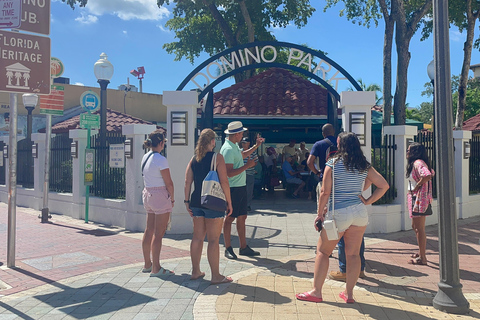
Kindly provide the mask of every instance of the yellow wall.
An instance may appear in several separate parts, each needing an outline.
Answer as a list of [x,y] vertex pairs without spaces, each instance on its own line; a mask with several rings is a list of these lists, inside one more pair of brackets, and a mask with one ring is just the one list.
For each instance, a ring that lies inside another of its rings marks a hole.
[[[162,122],[166,123],[166,107],[162,103],[162,95],[136,92],[128,92],[125,99],[125,104],[126,114],[149,121],[153,121],[158,123]],[[63,84],[57,84],[65,86],[65,94],[64,109],[66,110],[80,105],[80,95],[87,90],[92,90],[100,95],[100,87],[91,87]],[[120,112],[124,113],[124,99],[125,95],[123,91],[111,89],[107,89],[107,107]],[[8,108],[9,104],[9,93],[5,92],[0,92],[0,113],[10,112]],[[18,93],[18,112],[20,116],[28,113],[23,105],[22,99],[22,95]],[[39,107],[38,104],[33,113],[35,115],[39,114]]]

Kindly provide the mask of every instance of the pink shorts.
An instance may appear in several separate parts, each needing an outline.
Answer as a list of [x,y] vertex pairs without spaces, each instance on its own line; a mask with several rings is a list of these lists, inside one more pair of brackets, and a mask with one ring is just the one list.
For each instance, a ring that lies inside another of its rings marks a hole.
[[143,193],[143,197],[142,195],[144,207],[147,213],[162,214],[172,212],[172,204],[171,199],[166,187],[152,187],[148,188],[144,188]]

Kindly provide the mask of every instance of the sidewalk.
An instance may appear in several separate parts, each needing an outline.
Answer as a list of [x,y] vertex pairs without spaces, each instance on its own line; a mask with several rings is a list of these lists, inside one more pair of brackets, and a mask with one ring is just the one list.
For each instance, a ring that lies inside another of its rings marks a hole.
[[[315,203],[304,199],[284,199],[279,193],[275,197],[253,203],[253,211],[247,220],[247,235],[250,245],[261,252],[261,256],[255,259],[238,256],[239,260],[227,260],[221,255],[219,271],[234,278],[234,283],[210,287],[210,277],[205,246],[201,265],[207,276],[202,280],[190,281],[191,264],[189,257],[190,235],[167,235],[163,242],[161,259],[164,266],[175,271],[175,275],[164,278],[152,278],[140,272],[142,266],[141,241],[142,233],[130,233],[118,228],[93,224],[54,214],[50,224],[41,224],[37,217],[40,212],[25,208],[17,208],[16,268],[6,268],[7,206],[0,202],[0,238],[6,241],[0,252],[0,308],[0,319],[273,319],[480,319],[480,242],[480,217],[458,221],[460,275],[464,295],[470,303],[470,314],[465,316],[452,315],[437,311],[431,305],[439,280],[437,227],[427,227],[429,266],[415,266],[407,264],[410,255],[416,249],[416,240],[412,231],[367,236],[366,241],[367,278],[359,281],[354,292],[357,303],[349,306],[337,297],[345,283],[328,280],[324,287],[324,303],[315,304],[296,300],[294,295],[310,289],[312,285],[315,251],[318,235],[313,228]],[[330,270],[337,270],[336,252],[330,260]],[[234,250],[238,251],[238,238],[232,240]]]

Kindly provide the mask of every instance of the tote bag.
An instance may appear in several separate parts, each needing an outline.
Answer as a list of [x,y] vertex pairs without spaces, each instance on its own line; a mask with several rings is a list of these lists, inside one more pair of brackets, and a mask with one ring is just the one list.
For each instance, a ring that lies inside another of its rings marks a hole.
[[215,152],[212,158],[210,170],[203,181],[202,185],[201,196],[201,203],[202,207],[212,210],[223,212],[225,212],[227,206],[226,201],[225,195],[219,181],[218,174],[216,171],[216,158],[217,154]]

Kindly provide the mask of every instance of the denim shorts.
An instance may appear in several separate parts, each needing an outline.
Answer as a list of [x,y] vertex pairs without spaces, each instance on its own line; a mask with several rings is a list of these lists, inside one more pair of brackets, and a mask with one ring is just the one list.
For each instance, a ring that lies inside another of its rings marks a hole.
[[203,217],[209,219],[219,218],[223,218],[225,215],[225,213],[223,212],[213,210],[202,208],[194,207],[190,207],[191,211],[192,210],[194,218],[195,217]]
[[334,215],[334,219],[339,232],[343,232],[347,230],[351,226],[366,226],[368,223],[368,213],[365,205],[362,203],[359,204],[340,209],[335,209]]

